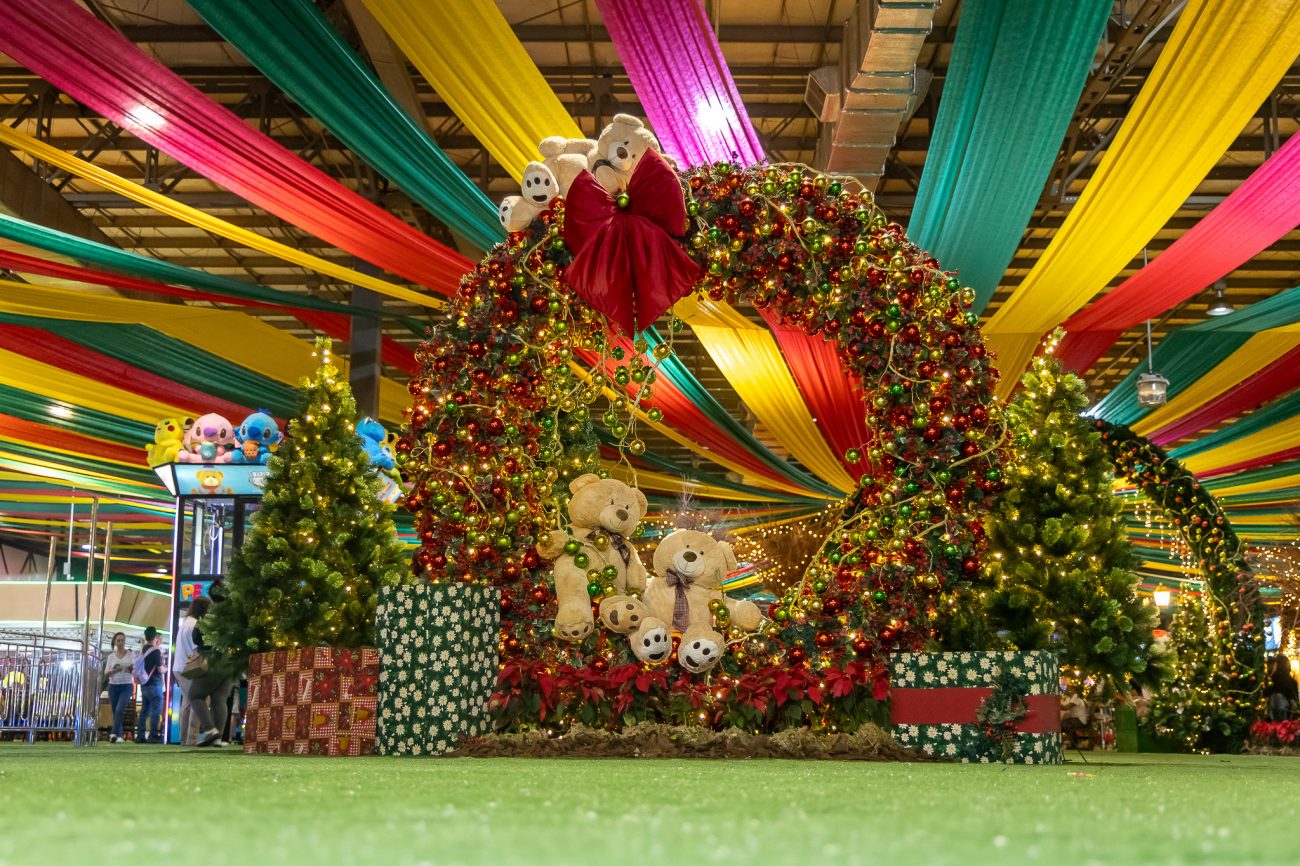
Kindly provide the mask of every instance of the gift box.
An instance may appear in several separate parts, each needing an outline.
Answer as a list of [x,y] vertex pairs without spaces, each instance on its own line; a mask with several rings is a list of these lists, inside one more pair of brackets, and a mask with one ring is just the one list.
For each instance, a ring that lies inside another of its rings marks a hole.
[[890,699],[892,731],[900,744],[937,757],[968,762],[989,763],[1060,764],[1062,759],[1058,662],[1050,652],[953,652],[900,654],[892,658]]
[[258,654],[249,657],[248,704],[245,721],[244,746],[245,753],[347,756],[373,754],[376,739],[378,682],[380,673],[379,654],[375,648],[350,649],[318,647]]
[[377,753],[400,755],[438,755],[457,749],[462,739],[487,733],[491,727],[489,701],[497,682],[499,663],[500,596],[496,587],[459,583],[388,587],[380,591],[377,610],[376,633],[381,659]]

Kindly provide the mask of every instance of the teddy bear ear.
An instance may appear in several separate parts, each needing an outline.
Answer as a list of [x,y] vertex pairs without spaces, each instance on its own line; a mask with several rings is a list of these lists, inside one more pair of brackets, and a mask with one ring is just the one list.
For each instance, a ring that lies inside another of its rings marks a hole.
[[570,494],[576,494],[582,489],[601,480],[598,475],[591,473],[586,473],[574,479],[569,485]]
[[612,120],[612,124],[620,124],[630,126],[636,128],[640,128],[644,126],[643,122],[640,118],[627,114],[620,113],[615,115]]
[[642,515],[646,515],[648,512],[648,500],[645,494],[639,489],[634,488],[635,495],[639,504]]
[[544,139],[539,143],[538,150],[541,155],[546,158],[550,158],[558,155],[564,152],[568,141],[564,136],[552,136]]
[[728,573],[738,570],[739,564],[731,544],[727,542],[718,542],[720,548],[721,548],[727,572]]

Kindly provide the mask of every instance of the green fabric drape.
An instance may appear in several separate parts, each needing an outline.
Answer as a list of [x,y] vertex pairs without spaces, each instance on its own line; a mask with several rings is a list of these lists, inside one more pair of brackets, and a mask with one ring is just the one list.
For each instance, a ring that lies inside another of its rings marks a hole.
[[[1153,367],[1170,381],[1166,396],[1170,399],[1195,382],[1242,346],[1256,333],[1300,322],[1300,287],[1295,287],[1222,317],[1210,319],[1168,334],[1153,350]],[[1116,424],[1130,425],[1150,412],[1152,408],[1137,406],[1136,385],[1140,374],[1147,372],[1147,363],[1141,363],[1091,410],[1090,414]]]
[[485,251],[505,238],[495,207],[404,110],[393,99],[365,62],[344,42],[311,0],[189,0],[191,6],[219,33],[283,91],[294,99],[353,151],[433,215]]
[[[776,454],[755,438],[751,432],[728,412],[696,378],[675,353],[658,363],[659,371],[698,408],[712,423],[785,478],[809,491],[837,498],[842,494],[829,485]],[[651,351],[665,342],[654,327],[642,331]]]
[[1201,453],[1252,434],[1300,414],[1300,390],[1257,409],[1244,417],[1228,425],[1189,444],[1172,449],[1169,453],[1180,460],[1184,460],[1191,456]]
[[975,288],[977,312],[987,304],[1013,256],[1038,199],[1080,95],[1111,5],[1110,0],[1047,2],[1040,0],[967,0],[963,5],[931,142],[908,231],[910,238],[937,258],[945,268],[958,269],[963,284]]
[[[143,448],[144,444],[153,441],[153,427],[139,422],[85,407],[78,407],[73,418],[56,412],[56,403],[43,396],[5,385],[0,385],[0,414],[86,436]],[[144,465],[144,454],[142,449],[140,462]]]

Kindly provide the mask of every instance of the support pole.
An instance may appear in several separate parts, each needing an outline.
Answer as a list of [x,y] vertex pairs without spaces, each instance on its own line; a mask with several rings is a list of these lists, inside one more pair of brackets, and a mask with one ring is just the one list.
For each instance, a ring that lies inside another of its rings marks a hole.
[[85,614],[81,650],[81,698],[78,702],[77,713],[77,728],[74,738],[74,746],[88,746],[90,739],[85,728],[89,697],[90,679],[89,675],[91,606],[94,583],[94,563],[98,530],[98,496],[92,497],[87,564],[85,606]]
[[103,650],[102,638],[105,615],[107,590],[110,573],[110,567],[113,543],[113,523],[109,521],[106,525],[106,534],[104,548],[104,555],[101,575],[100,592],[99,620],[97,632],[96,646]]
[[[379,393],[382,374],[382,319],[353,315],[349,340],[349,380],[356,402],[359,417],[369,416],[377,419],[379,414]],[[365,288],[353,285],[351,296],[352,306],[362,309],[378,311],[382,309],[382,295]],[[379,276],[380,270],[373,265],[358,259],[354,263],[355,269],[368,275]]]
[[[28,694],[39,694],[40,672],[47,645],[48,619],[52,588],[56,566],[57,537],[51,533],[49,544],[46,571],[46,582],[40,638],[40,650],[33,656]],[[29,722],[29,743],[34,743],[36,724],[35,702],[28,714]]]

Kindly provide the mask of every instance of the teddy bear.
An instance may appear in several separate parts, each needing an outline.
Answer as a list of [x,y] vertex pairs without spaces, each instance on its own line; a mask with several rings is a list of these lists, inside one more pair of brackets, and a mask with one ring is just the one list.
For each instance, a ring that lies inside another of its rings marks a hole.
[[649,150],[661,151],[658,141],[640,119],[626,114],[616,114],[610,124],[601,132],[595,149],[589,156],[588,167],[600,185],[608,192],[612,194],[625,190],[640,158]]
[[499,207],[499,221],[506,231],[512,233],[521,231],[528,227],[541,212],[542,208],[536,206],[525,200],[522,196],[512,195],[503,199]]
[[222,472],[212,469],[201,469],[196,472],[196,479],[200,487],[190,489],[192,494],[213,496],[211,495],[229,494],[233,492],[231,488],[221,486],[224,476]]
[[277,447],[283,437],[276,421],[265,411],[260,410],[247,416],[235,432],[239,447],[234,453],[233,462],[249,464],[266,464],[273,449]]
[[761,612],[753,602],[728,599],[721,590],[724,578],[738,567],[732,547],[706,533],[694,530],[677,530],[664,538],[658,545],[653,556],[654,574],[649,580],[643,598],[645,616],[629,640],[634,655],[643,662],[662,663],[672,652],[672,632],[681,632],[678,654],[679,665],[691,673],[703,673],[718,663],[727,646],[725,638],[714,629],[714,610],[725,606],[730,623],[745,631],[756,630],[761,622]]
[[645,590],[647,573],[630,539],[649,507],[643,492],[620,481],[588,473],[573,480],[569,486],[572,496],[569,502],[570,523],[565,532],[555,532],[539,540],[537,551],[545,558],[554,560],[554,585],[558,604],[554,632],[562,640],[576,642],[584,640],[595,630],[589,584],[594,582],[590,573],[613,567],[614,598],[622,600],[617,608],[601,606],[602,621],[616,623],[620,632],[638,627],[644,616],[644,606],[633,594]]
[[195,422],[192,417],[181,418],[164,418],[157,422],[154,431],[154,442],[146,445],[147,461],[150,468],[176,462],[178,454],[184,447],[184,438]]
[[183,441],[184,447],[177,455],[177,461],[188,463],[232,463],[236,441],[232,425],[226,418],[218,414],[211,413],[199,417],[186,433]]
[[552,173],[558,184],[558,194],[562,197],[567,196],[569,189],[573,182],[583,171],[588,169],[591,156],[598,147],[597,142],[589,139],[568,139],[562,136],[554,136],[541,140],[538,149],[543,158],[543,163]]

